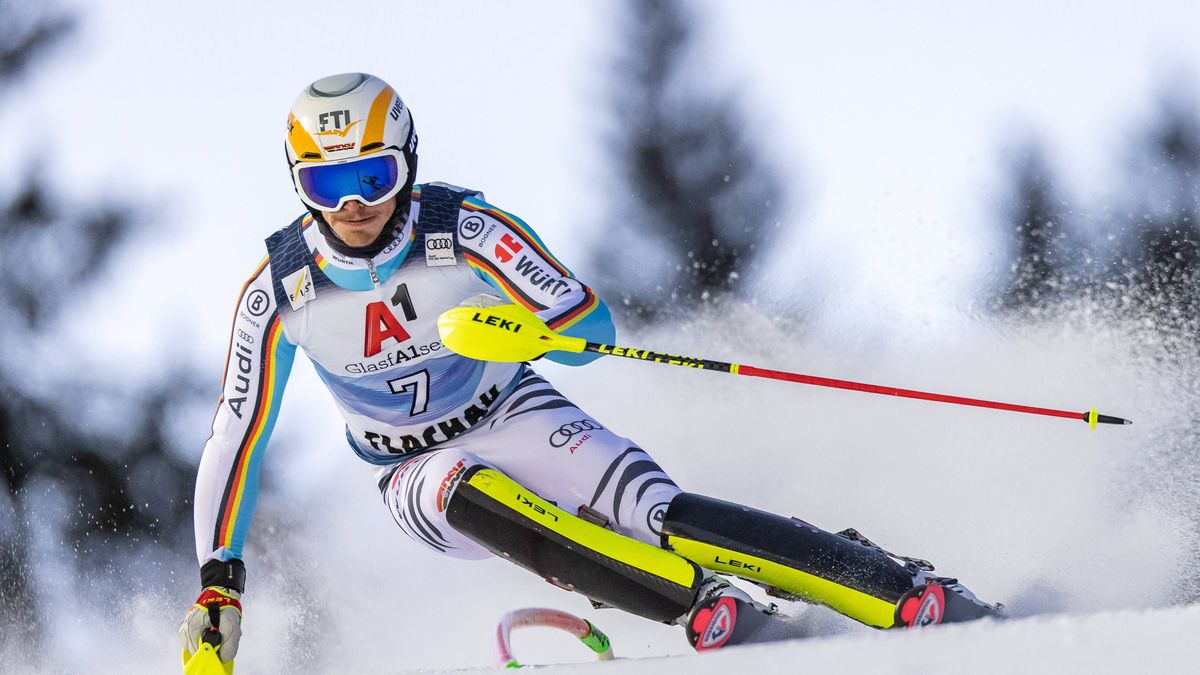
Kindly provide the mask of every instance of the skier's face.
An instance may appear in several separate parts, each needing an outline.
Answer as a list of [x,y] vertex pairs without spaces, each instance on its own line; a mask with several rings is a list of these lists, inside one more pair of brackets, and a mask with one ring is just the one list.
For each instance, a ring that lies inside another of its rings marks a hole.
[[323,215],[332,230],[349,246],[365,246],[374,242],[396,209],[396,199],[395,197],[370,207],[356,200],[347,201],[340,210],[332,212],[324,212]]

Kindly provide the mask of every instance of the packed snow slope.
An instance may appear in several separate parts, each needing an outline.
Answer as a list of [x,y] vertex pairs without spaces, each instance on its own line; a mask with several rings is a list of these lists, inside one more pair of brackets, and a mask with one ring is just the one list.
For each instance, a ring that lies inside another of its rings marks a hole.
[[[1005,603],[1015,620],[1007,624],[951,627],[921,635],[880,634],[817,608],[791,605],[804,641],[693,658],[679,629],[600,609],[501,560],[466,562],[438,556],[407,540],[391,522],[367,468],[346,448],[341,425],[310,367],[298,360],[264,472],[274,490],[262,496],[246,554],[249,573],[238,673],[393,673],[490,665],[495,623],[504,612],[523,606],[552,606],[590,618],[611,636],[620,656],[688,658],[604,667],[690,672],[702,668],[803,666],[835,671],[962,672],[991,669],[1010,672],[1174,670],[1199,654],[1200,609],[1171,607],[1195,600],[1195,446],[1188,434],[1197,403],[1191,391],[1196,369],[1162,357],[1136,335],[1095,324],[1079,330],[999,327],[982,320],[875,339],[828,332],[820,325],[787,326],[761,311],[743,309],[622,337],[625,344],[819,375],[1079,411],[1092,407],[1134,420],[1134,426],[1091,429],[1081,422],[862,394],[613,359],[574,369],[538,362],[535,366],[600,422],[646,447],[684,489],[802,518],[832,531],[852,526],[891,551],[932,560],[942,574],[958,577],[983,599]],[[8,655],[5,672],[166,673],[178,669],[175,627],[197,590],[191,551],[180,551],[177,577],[156,580],[131,569],[89,589],[67,574],[51,575],[43,593],[52,637],[30,653]],[[532,631],[515,639],[518,656],[535,664],[589,659],[589,655],[569,637]],[[109,655],[97,669],[94,654]]]
[[[602,673],[606,675],[736,673],[919,673],[926,675],[1010,673],[1087,673],[1091,675],[1127,675],[1131,673],[1194,673],[1200,650],[1195,638],[1200,627],[1200,605],[1165,609],[1112,611],[1088,615],[1062,615],[1034,617],[1002,623],[988,622],[950,626],[919,632],[893,632],[803,640],[730,648],[715,653],[664,658],[632,659],[619,659],[603,664],[554,665],[543,672]],[[537,665],[537,660],[524,660],[525,665]],[[434,673],[454,671],[431,670],[422,672]]]

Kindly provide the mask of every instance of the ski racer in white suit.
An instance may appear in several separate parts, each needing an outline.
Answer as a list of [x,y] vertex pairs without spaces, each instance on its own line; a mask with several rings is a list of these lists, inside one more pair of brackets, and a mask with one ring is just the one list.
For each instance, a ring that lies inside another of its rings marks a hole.
[[[409,110],[391,87],[374,76],[351,73],[321,78],[298,95],[289,117],[286,148],[295,188],[309,212],[267,238],[267,257],[255,268],[237,300],[221,399],[199,467],[195,497],[195,536],[203,590],[179,630],[185,653],[195,653],[203,634],[218,625],[221,659],[232,660],[238,646],[245,575],[243,549],[256,502],[262,461],[297,347],[308,356],[345,419],[348,445],[363,460],[375,466],[379,489],[400,530],[420,544],[454,557],[479,558],[501,551],[540,575],[606,603],[662,621],[683,619],[696,603],[730,588],[690,561],[661,549],[705,537],[683,531],[721,502],[699,497],[690,507],[673,481],[645,451],[588,415],[527,364],[475,361],[442,346],[436,324],[440,312],[461,305],[522,304],[557,332],[611,344],[616,333],[606,305],[563,265],[524,221],[486,202],[480,192],[437,183],[415,185],[417,140]],[[598,355],[549,352],[546,359],[581,366]],[[500,484],[515,486],[518,507],[499,504]],[[680,539],[667,542],[668,507],[676,511]],[[897,564],[903,591],[914,586],[913,575]],[[614,533],[643,544],[607,539]]]

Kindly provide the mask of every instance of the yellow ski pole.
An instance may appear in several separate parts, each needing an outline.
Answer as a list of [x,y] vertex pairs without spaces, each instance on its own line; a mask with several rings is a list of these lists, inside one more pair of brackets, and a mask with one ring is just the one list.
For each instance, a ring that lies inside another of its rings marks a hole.
[[232,675],[234,668],[234,661],[221,662],[218,652],[221,641],[221,636],[218,628],[220,619],[218,605],[209,605],[208,610],[211,626],[202,636],[196,654],[191,654],[185,648],[182,652],[183,668],[184,675]]

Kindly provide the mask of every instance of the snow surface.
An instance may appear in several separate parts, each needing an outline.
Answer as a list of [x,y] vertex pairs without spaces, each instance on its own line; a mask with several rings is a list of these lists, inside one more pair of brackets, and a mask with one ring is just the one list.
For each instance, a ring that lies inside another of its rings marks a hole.
[[[1029,618],[1001,623],[991,621],[940,627],[932,630],[903,632],[891,631],[821,639],[802,639],[769,644],[735,647],[708,654],[666,658],[620,659],[620,645],[615,645],[618,660],[602,664],[557,665],[535,669],[539,672],[599,673],[622,675],[646,673],[763,673],[786,672],[920,673],[924,675],[972,673],[1088,673],[1093,675],[1143,673],[1192,673],[1200,656],[1196,635],[1200,627],[1200,604],[1178,608],[1105,612],[1091,615],[1064,615]],[[453,670],[429,670],[422,673],[449,673]]]

